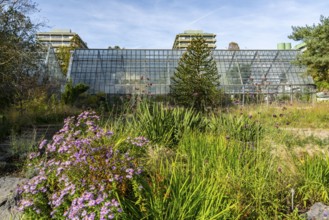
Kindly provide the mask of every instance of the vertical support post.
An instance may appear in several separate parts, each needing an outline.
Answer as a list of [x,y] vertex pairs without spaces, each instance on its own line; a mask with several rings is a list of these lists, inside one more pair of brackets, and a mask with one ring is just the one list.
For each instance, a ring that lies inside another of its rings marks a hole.
[[267,85],[267,106],[269,106],[269,89]]
[[316,90],[312,88],[311,90],[311,94],[312,104],[314,106],[316,102]]
[[288,85],[290,86],[290,104],[292,104],[293,98],[293,90],[292,85]]
[[245,85],[243,83],[242,87],[243,86],[242,90],[243,89],[242,105],[243,106],[244,106],[245,98]]

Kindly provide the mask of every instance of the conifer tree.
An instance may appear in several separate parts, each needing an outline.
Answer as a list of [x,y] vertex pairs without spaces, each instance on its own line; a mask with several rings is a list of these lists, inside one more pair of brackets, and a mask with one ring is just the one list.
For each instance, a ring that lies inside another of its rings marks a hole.
[[198,34],[191,42],[186,51],[182,56],[177,67],[173,77],[171,79],[170,93],[177,105],[178,104],[187,107],[191,107],[199,111],[211,106],[213,107],[217,105],[221,94],[218,89],[219,83],[219,76],[216,64],[211,55],[211,49],[207,45],[205,39]]

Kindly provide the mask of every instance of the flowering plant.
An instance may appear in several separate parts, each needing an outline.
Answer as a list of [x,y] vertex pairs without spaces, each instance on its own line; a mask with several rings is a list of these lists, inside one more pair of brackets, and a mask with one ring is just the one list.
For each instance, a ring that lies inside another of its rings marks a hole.
[[138,179],[142,172],[142,168],[138,159],[130,152],[142,152],[144,147],[149,141],[143,137],[130,138],[125,142],[120,142],[122,147],[118,144],[113,143],[112,132],[102,128],[98,125],[100,118],[93,112],[83,112],[77,117],[70,117],[65,120],[63,128],[57,133],[49,143],[45,140],[40,143],[38,152],[31,153],[29,159],[31,160],[29,166],[35,166],[35,171],[39,174],[31,178],[25,185],[18,187],[18,192],[21,196],[19,209],[23,211],[25,215],[34,219],[44,218],[67,219],[109,219],[118,218],[124,216],[123,210],[120,204],[120,198],[129,197],[136,184]]

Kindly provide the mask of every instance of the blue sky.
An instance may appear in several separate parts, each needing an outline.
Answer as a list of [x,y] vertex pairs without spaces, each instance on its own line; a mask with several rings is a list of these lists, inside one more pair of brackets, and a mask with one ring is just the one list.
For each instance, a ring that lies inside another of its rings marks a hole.
[[176,33],[181,33],[185,30],[200,30],[217,34],[217,49],[226,49],[229,43],[233,41],[238,43],[241,49],[275,49],[278,42],[291,42],[293,47],[298,43],[291,40],[286,37],[293,32],[291,26],[302,26],[315,24],[319,22],[320,15],[329,16],[329,0],[226,0],[139,0],[34,0],[38,5],[40,12],[34,14],[48,25],[39,31],[49,31],[53,29],[70,29],[80,35],[90,48],[105,48],[116,45],[129,49],[171,49]]

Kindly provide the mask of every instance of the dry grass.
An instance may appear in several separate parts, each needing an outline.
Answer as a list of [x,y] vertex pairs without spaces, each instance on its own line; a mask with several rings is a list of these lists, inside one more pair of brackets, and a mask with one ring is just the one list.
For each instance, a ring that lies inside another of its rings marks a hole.
[[285,130],[290,131],[294,134],[295,134],[301,137],[305,137],[312,136],[316,137],[320,139],[325,139],[329,138],[329,129],[325,129],[307,128],[296,128],[286,127]]

